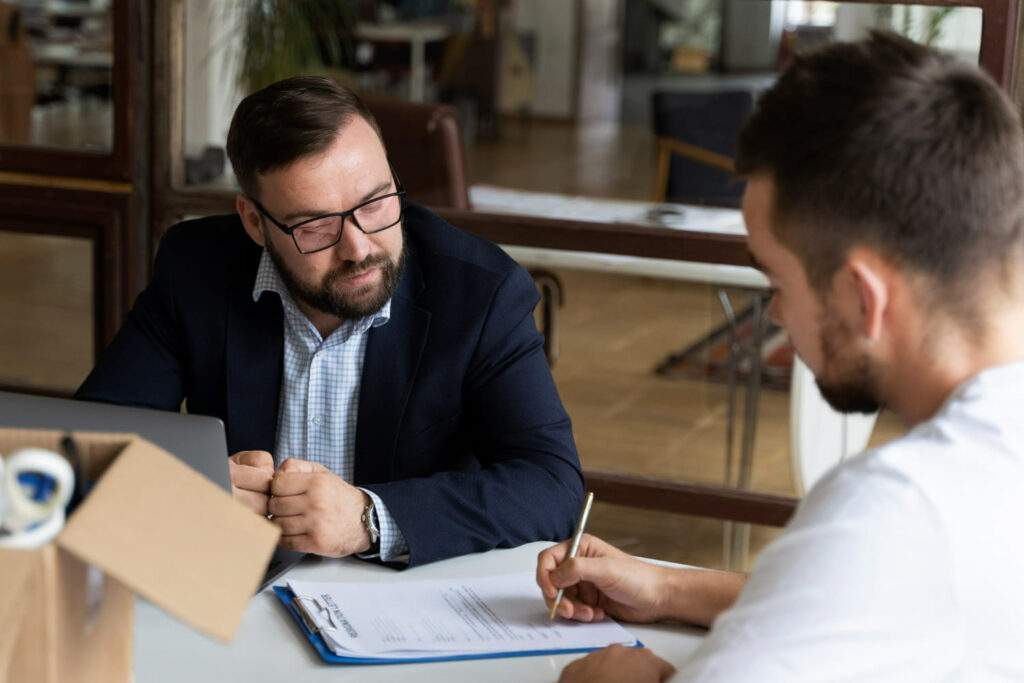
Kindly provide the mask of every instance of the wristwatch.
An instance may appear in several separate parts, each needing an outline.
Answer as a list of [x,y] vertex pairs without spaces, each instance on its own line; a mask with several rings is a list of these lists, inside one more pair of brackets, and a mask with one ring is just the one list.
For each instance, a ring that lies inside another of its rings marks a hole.
[[361,515],[361,521],[369,536],[370,540],[370,547],[367,553],[379,553],[380,535],[378,518],[372,498],[366,506],[365,506]]

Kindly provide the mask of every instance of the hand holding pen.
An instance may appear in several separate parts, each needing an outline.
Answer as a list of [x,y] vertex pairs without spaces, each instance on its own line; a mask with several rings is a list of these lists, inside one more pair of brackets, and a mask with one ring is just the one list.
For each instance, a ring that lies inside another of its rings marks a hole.
[[567,619],[587,622],[600,620],[608,616],[632,622],[652,622],[668,616],[666,600],[671,591],[666,582],[671,574],[665,568],[645,562],[623,552],[601,540],[583,532],[593,495],[589,494],[574,538],[542,551],[538,557],[536,579],[553,618],[555,614]]
[[[592,506],[594,498],[593,492],[588,492],[573,536],[571,540],[568,556],[569,560],[576,557]],[[553,620],[564,594],[564,588],[559,588],[550,607],[549,616],[549,621]]]

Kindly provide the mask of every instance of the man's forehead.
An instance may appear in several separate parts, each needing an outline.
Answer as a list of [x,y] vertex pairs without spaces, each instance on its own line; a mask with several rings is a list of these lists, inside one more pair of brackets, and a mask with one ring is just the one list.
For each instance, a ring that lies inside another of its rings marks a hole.
[[386,147],[382,138],[377,129],[361,115],[353,115],[337,129],[331,148],[335,149],[358,148],[361,154],[369,161],[387,160]]
[[748,236],[748,250],[752,257],[753,265],[762,270],[770,270],[771,253],[774,240],[771,234],[771,226],[774,191],[772,179],[765,175],[756,175],[748,179],[742,202],[742,210]]
[[256,176],[259,193],[272,203],[296,198],[296,194],[305,195],[315,194],[320,199],[334,201],[344,197],[348,203],[364,201],[374,195],[391,188],[394,179],[391,168],[382,146],[372,150],[364,148],[358,151],[338,142],[345,142],[336,139],[334,144],[324,150],[297,159],[284,166]]

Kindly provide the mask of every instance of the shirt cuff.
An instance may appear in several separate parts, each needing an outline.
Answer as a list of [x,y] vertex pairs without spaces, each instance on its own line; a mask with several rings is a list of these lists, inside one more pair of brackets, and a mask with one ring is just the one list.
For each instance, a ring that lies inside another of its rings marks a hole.
[[366,559],[374,559],[379,558],[383,562],[409,563],[408,547],[401,531],[383,502],[374,492],[360,487],[360,489],[370,497],[374,505],[374,511],[377,517],[380,536],[379,541],[379,554],[373,553],[360,554],[359,557]]

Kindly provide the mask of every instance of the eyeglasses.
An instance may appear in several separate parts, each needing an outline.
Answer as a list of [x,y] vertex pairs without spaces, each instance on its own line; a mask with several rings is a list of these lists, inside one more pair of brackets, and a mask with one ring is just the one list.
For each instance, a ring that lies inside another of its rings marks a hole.
[[291,236],[299,253],[310,254],[332,247],[340,241],[346,218],[350,218],[357,229],[367,235],[377,233],[399,224],[402,218],[404,190],[398,189],[394,192],[373,198],[347,211],[322,215],[295,223],[289,226],[277,221],[256,199],[249,197],[260,213],[285,234]]

